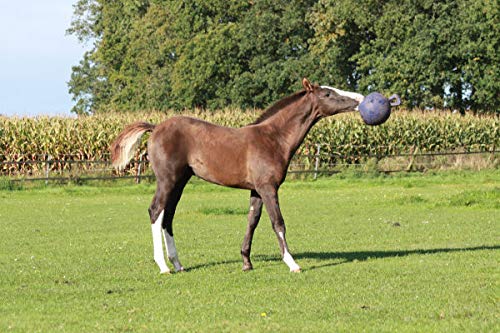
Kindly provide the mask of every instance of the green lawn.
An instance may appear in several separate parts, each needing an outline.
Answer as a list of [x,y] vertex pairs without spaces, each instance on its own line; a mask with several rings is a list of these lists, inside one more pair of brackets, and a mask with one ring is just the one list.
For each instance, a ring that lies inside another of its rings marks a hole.
[[154,189],[154,185],[71,186],[0,192],[0,225],[2,232],[0,247],[0,332],[148,332],[152,331],[191,332],[361,332],[499,332],[500,232],[500,171],[492,171],[361,178],[340,175],[315,181],[287,181],[280,191],[281,206],[287,227],[287,237],[292,253],[303,270],[300,274],[291,274],[279,256],[278,245],[267,216],[263,216],[253,242],[253,272],[242,272],[239,252],[245,229],[249,192],[218,187],[197,181],[188,185],[179,206],[174,226],[178,251],[187,273],[162,276],[152,258],[151,232],[147,211]]

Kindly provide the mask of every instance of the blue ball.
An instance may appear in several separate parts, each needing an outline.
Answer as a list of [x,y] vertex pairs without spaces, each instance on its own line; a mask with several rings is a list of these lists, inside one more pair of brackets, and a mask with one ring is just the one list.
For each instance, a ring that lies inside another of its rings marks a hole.
[[379,125],[385,122],[389,117],[391,113],[391,105],[388,99],[381,94],[377,92],[373,92],[366,96],[362,102],[358,107],[362,118],[366,124],[371,125]]

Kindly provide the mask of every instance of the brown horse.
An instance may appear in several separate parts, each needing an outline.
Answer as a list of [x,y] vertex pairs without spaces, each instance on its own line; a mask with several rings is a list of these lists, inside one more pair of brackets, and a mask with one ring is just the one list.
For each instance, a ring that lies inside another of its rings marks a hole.
[[143,133],[152,131],[148,144],[149,159],[157,179],[157,188],[149,210],[152,227],[154,258],[162,274],[171,272],[165,263],[162,237],[165,241],[168,257],[177,272],[184,270],[179,261],[173,236],[172,223],[177,205],[187,181],[194,175],[212,183],[251,191],[248,225],[241,250],[243,261],[243,270],[253,269],[250,257],[252,238],[260,218],[263,204],[268,212],[275,232],[277,236],[283,260],[294,273],[301,270],[289,252],[285,236],[285,224],[279,207],[278,190],[285,178],[291,158],[313,125],[322,118],[343,112],[353,111],[363,99],[363,95],[342,91],[330,87],[313,85],[305,78],[302,83],[305,89],[279,101],[267,110],[252,124],[239,128],[230,128],[219,126],[200,120],[183,116],[173,117],[158,125],[140,122],[128,126],[118,137],[111,147],[113,165],[117,168],[124,168],[131,158]]

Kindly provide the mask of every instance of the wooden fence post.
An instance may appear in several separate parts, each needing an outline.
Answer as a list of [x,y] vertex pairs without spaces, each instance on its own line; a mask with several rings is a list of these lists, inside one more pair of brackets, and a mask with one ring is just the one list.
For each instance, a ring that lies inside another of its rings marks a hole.
[[320,160],[320,154],[321,144],[316,144],[317,149],[315,157],[315,168],[314,179],[317,179],[318,173],[319,164]]
[[407,172],[411,171],[414,163],[415,156],[418,152],[418,147],[419,146],[413,145],[410,150],[410,156],[409,163],[406,169]]
[[46,177],[45,184],[47,185],[49,181],[49,176],[50,168],[52,157],[51,155],[46,155],[46,162],[45,179]]
[[139,163],[138,170],[136,178],[136,183],[139,184],[141,179],[140,177],[141,175],[142,164],[143,158],[144,153],[141,153],[139,159]]

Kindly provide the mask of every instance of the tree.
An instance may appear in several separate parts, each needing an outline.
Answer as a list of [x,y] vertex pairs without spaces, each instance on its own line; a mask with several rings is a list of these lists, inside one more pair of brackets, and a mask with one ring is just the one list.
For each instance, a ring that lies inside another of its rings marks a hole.
[[313,1],[294,0],[288,1],[262,0],[253,2],[243,1],[201,1],[175,16],[182,22],[192,20],[192,15],[198,20],[188,25],[194,29],[185,29],[182,35],[188,37],[178,49],[178,58],[171,76],[173,93],[173,98],[180,104],[175,107],[190,107],[195,106],[215,108],[233,105],[244,108],[251,107],[265,107],[277,99],[299,88],[300,78],[315,70],[307,67],[308,40],[312,35],[312,31],[304,18]]
[[443,0],[402,1],[388,0],[383,1],[367,0],[320,0],[309,18],[317,31],[312,51],[318,53],[322,63],[346,63],[345,67],[340,66],[337,70],[337,80],[344,78],[363,92],[378,91],[388,93],[397,92],[401,94],[407,107],[446,107],[464,109],[469,108],[497,113],[500,107],[499,44],[499,7],[497,1]]
[[135,21],[145,15],[150,3],[146,0],[127,0],[121,1],[99,0],[79,0],[74,6],[75,17],[67,33],[76,35],[81,42],[93,42],[93,48],[86,53],[78,66],[74,66],[71,78],[68,84],[73,97],[77,102],[72,112],[81,114],[118,109],[130,102],[132,98],[127,88],[130,78],[121,71],[123,64],[127,61],[126,56],[131,44],[131,27]]
[[238,56],[241,61],[242,74],[231,80],[230,85],[232,102],[241,107],[264,107],[286,95],[291,93],[301,88],[300,83],[301,78],[306,77],[313,79],[319,78],[317,66],[313,64],[309,55],[309,40],[313,35],[313,31],[306,19],[306,15],[315,1],[301,0],[264,0],[255,2],[249,9],[239,26],[238,35],[239,52]]
[[500,40],[499,6],[497,0],[423,0],[419,1],[403,0],[198,0],[185,1],[168,0],[78,0],[74,7],[75,17],[68,32],[77,36],[81,42],[92,42],[92,47],[74,69],[68,86],[76,103],[73,111],[77,113],[105,112],[110,110],[175,109],[198,107],[211,109],[229,106],[261,108],[300,88],[300,78],[306,77],[320,83],[363,92],[399,93],[407,107],[445,107],[497,113],[500,108]]
[[240,75],[242,71],[241,60],[238,56],[238,44],[237,35],[241,19],[251,5],[246,1],[232,1],[213,0],[209,1],[194,1],[172,8],[176,13],[177,20],[173,23],[177,40],[176,61],[170,74],[172,93],[172,106],[177,109],[189,107],[218,108],[232,104],[228,91],[228,86],[231,79]]

